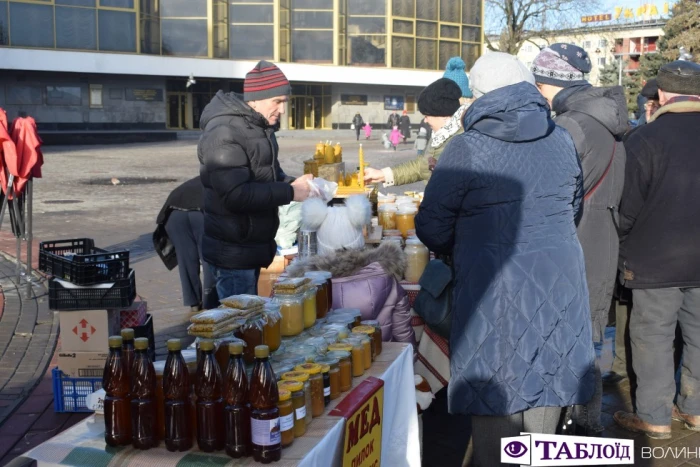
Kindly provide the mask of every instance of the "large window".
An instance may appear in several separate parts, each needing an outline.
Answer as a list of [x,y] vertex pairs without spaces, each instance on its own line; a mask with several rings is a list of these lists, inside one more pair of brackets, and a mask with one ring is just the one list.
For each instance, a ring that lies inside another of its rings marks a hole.
[[82,105],[82,89],[78,86],[46,86],[46,101],[47,105],[76,106]]
[[272,0],[252,0],[245,2],[238,0],[231,0],[229,12],[229,53],[231,59],[272,59],[274,55],[274,6]]
[[10,17],[11,45],[29,47],[54,48],[54,33],[53,6],[36,4],[10,2]]
[[292,61],[314,63],[332,63],[333,59],[334,0],[291,0],[291,49]]
[[348,65],[371,66],[386,66],[386,47],[387,43],[386,34],[386,1],[369,2],[365,0],[347,0],[347,46],[345,52],[347,56],[345,61]]
[[6,100],[7,104],[18,105],[42,105],[42,88],[38,86],[11,84],[6,87]]
[[97,49],[96,9],[90,8],[79,8],[56,5],[55,10],[56,42],[56,48],[73,49],[84,49],[93,50]]
[[9,30],[8,11],[8,6],[7,2],[0,1],[0,45],[9,45]]
[[160,0],[160,16],[161,50],[162,55],[177,56],[197,56],[204,57],[208,56],[208,46],[209,42],[207,21],[208,21],[207,0]]
[[98,10],[99,46],[100,50],[108,51],[127,52],[136,52],[136,34],[135,13],[122,11],[102,10]]

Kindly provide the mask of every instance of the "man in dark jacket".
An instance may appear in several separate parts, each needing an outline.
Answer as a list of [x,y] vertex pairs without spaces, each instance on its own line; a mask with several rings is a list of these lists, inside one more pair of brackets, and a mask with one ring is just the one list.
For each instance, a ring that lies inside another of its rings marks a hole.
[[[620,213],[621,246],[620,251],[620,270],[625,286],[633,290],[633,309],[629,320],[633,365],[637,378],[636,413],[617,412],[614,417],[618,424],[631,431],[644,433],[651,438],[671,438],[671,419],[681,421],[691,430],[700,431],[700,243],[700,218],[697,205],[700,174],[700,160],[698,156],[700,119],[700,65],[687,61],[676,61],[662,66],[657,77],[661,107],[651,118],[649,123],[633,133],[626,143],[628,155],[625,184]],[[676,388],[674,377],[673,345],[677,323],[681,329],[684,342],[680,390],[677,405],[673,404]]]
[[400,123],[400,117],[397,112],[393,112],[389,117],[387,122],[389,131],[390,130],[394,128],[392,127],[398,127]]
[[404,144],[409,137],[410,139],[410,127],[411,123],[410,119],[406,110],[404,110],[402,115],[400,118],[400,124],[399,122],[400,129],[402,136]]
[[360,132],[364,124],[363,118],[359,112],[357,112],[352,121],[356,135],[357,141],[359,141]]
[[471,71],[471,87],[477,99],[464,115],[464,133],[453,138],[437,163],[415,222],[417,235],[433,252],[452,256],[454,269],[450,353],[451,378],[448,386],[449,412],[472,415],[475,464],[481,467],[501,465],[501,439],[525,432],[554,433],[563,406],[586,403],[593,393],[594,357],[584,259],[574,220],[583,196],[583,176],[570,135],[551,120],[549,106],[538,92],[531,72],[513,56],[494,51],[478,59]]
[[246,76],[243,96],[219,91],[203,111],[201,121],[203,132],[197,148],[204,199],[204,228],[203,251],[204,259],[212,266],[217,282],[217,291],[221,299],[236,294],[256,294],[260,268],[270,266],[276,253],[275,235],[279,225],[278,208],[293,201],[302,201],[308,197],[310,176],[304,176],[294,181],[282,171],[278,158],[278,146],[273,129],[284,112],[291,88],[287,79],[280,69],[270,62],[261,61]]
[[[584,181],[584,204],[582,216],[576,229],[584,252],[594,342],[602,342],[616,282],[616,276],[619,241],[616,225],[616,219],[624,182],[625,152],[621,139],[627,129],[628,111],[624,92],[621,87],[603,88],[592,87],[584,78],[584,74],[591,71],[591,61],[585,50],[572,44],[555,43],[541,51],[533,62],[532,68],[539,90],[547,100],[556,115],[555,122],[571,134],[583,169]],[[585,409],[577,410],[577,422],[587,435],[601,433],[602,383],[600,369],[597,361],[596,380],[596,393]]]
[[[204,232],[204,223],[202,211],[202,184],[199,176],[181,184],[171,192],[156,219],[157,227],[153,235],[154,248],[169,271],[178,266],[184,305],[189,306],[193,312],[217,307],[216,281],[209,265],[202,260],[202,239]],[[200,265],[203,277],[200,281]]]

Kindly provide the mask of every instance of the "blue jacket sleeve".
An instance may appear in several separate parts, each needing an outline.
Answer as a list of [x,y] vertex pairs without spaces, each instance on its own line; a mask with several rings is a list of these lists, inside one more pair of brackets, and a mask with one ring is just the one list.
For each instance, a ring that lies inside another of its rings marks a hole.
[[435,168],[426,189],[424,199],[415,220],[416,232],[419,238],[431,251],[441,254],[451,254],[455,243],[455,231],[457,222],[467,190],[471,171],[466,162],[468,149],[462,137],[457,136],[448,143]]

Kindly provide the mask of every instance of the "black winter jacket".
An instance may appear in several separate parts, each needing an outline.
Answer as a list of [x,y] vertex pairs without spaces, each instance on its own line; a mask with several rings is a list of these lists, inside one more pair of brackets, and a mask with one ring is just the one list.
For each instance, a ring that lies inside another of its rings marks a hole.
[[649,123],[634,131],[626,142],[627,155],[626,178],[620,212],[621,224],[620,271],[626,287],[642,289],[682,287],[700,287],[700,199],[697,194],[700,178],[700,160],[698,156],[700,120],[700,102],[679,102],[662,107],[654,116]]
[[293,199],[292,179],[283,172],[278,161],[278,146],[273,129],[262,116],[243,101],[240,95],[219,91],[203,111],[200,124],[204,132],[198,144],[198,154],[204,201],[204,222],[203,257],[209,264],[228,269],[252,269],[270,266],[276,251],[275,237],[279,224],[278,207],[290,203]]
[[178,264],[174,246],[171,241],[165,229],[165,226],[173,210],[186,211],[202,211],[202,188],[199,176],[185,182],[176,188],[171,192],[156,219],[157,227],[152,236],[155,250],[167,268],[170,270],[174,269]]
[[621,139],[628,128],[628,111],[624,92],[621,87],[601,88],[586,86],[578,86],[561,90],[555,98],[552,106],[557,115],[554,122],[566,129],[572,136],[583,170],[585,199],[582,216],[577,225],[577,232],[584,252],[594,341],[599,342],[603,337],[616,280],[619,241],[617,229],[618,210],[624,183],[625,149]]

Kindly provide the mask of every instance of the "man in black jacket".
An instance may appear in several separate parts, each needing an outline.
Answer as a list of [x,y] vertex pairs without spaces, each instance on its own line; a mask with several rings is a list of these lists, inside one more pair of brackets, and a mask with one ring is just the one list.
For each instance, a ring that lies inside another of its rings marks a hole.
[[282,171],[278,158],[279,149],[273,129],[284,112],[291,89],[289,82],[278,66],[262,60],[246,76],[243,96],[219,91],[202,112],[201,125],[204,132],[198,144],[198,154],[204,201],[204,222],[203,257],[212,267],[216,280],[219,299],[238,294],[256,294],[260,269],[271,264],[276,253],[275,236],[279,225],[278,208],[291,202],[305,200],[309,193],[309,175],[294,180]]
[[[539,89],[556,114],[555,123],[564,128],[571,134],[582,166],[584,178],[584,204],[582,216],[577,225],[577,233],[584,253],[594,342],[598,343],[603,340],[613,293],[615,287],[619,242],[616,220],[624,183],[625,151],[621,139],[628,127],[628,112],[624,90],[620,87],[601,88],[591,86],[585,79],[585,74],[591,71],[591,60],[585,50],[572,44],[556,43],[542,50],[533,62],[532,70]],[[590,402],[576,411],[576,421],[584,434],[593,435],[604,431],[601,421],[602,397],[602,382],[598,359],[596,365],[596,392]]]
[[[654,438],[671,438],[671,419],[681,421],[691,430],[700,431],[700,242],[700,217],[698,213],[698,181],[700,177],[700,160],[698,156],[700,119],[700,65],[686,61],[676,61],[662,66],[657,77],[661,107],[650,119],[649,123],[635,131],[626,142],[628,158],[620,216],[621,245],[619,266],[625,286],[633,290],[633,308],[629,323],[633,366],[637,378],[636,413],[617,412],[613,419],[624,428]],[[676,388],[674,377],[673,345],[677,323],[681,329],[684,342],[681,381],[677,405],[673,404]]]

